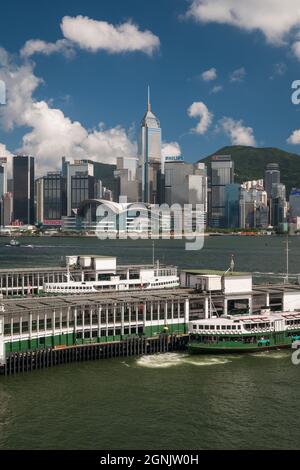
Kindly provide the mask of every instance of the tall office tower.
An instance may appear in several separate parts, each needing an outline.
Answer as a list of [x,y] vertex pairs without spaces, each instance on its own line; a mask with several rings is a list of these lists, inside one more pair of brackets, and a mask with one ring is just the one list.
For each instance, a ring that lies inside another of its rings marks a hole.
[[161,147],[162,139],[162,134],[159,119],[151,112],[150,94],[149,87],[148,90],[148,98],[147,111],[141,123],[139,142],[139,174],[140,188],[139,192],[141,201],[149,203],[157,203],[158,186],[160,183],[158,180],[159,171],[162,176],[164,173],[164,163],[162,159],[162,151]]
[[272,191],[270,203],[271,211],[271,225],[277,227],[281,224],[286,222],[287,216],[286,188],[284,184],[278,183],[272,183]]
[[44,222],[44,182],[43,177],[36,179],[35,184],[36,209],[35,211],[36,219],[36,223],[39,224],[43,224]]
[[7,158],[3,157],[4,158],[0,158],[0,198],[2,198],[4,194],[6,194],[8,190],[7,187]]
[[39,178],[36,182],[37,206],[37,221],[42,223],[45,225],[61,225],[62,216],[63,217],[67,215],[66,178],[63,177],[61,172],[49,172],[43,178]]
[[166,160],[165,165],[165,203],[171,206],[174,204],[178,204],[183,205],[188,203],[188,191],[186,182],[188,176],[193,174],[193,164],[186,163],[181,159],[176,161],[170,160],[172,161]]
[[136,157],[117,157],[117,168],[114,172],[114,176],[117,182],[116,187],[116,200],[119,201],[121,197],[127,197],[127,202],[137,202],[139,197],[138,190],[137,171],[137,167],[138,161]]
[[277,184],[280,183],[280,174],[279,165],[275,163],[271,163],[267,165],[265,172],[265,189],[267,193],[268,196],[268,200],[270,200],[272,196],[272,188],[273,184]]
[[226,218],[226,227],[231,228],[236,228],[240,227],[240,199],[241,187],[238,183],[233,183],[225,186],[225,196]]
[[1,216],[1,225],[3,226],[7,226],[11,225],[12,220],[13,208],[13,197],[12,193],[7,192],[9,193],[4,194],[2,199]]
[[226,226],[226,208],[225,189],[226,185],[234,183],[234,163],[231,159],[231,155],[214,155],[211,160],[211,192],[210,215],[209,225],[213,227],[222,227]]
[[94,177],[94,162],[87,160],[75,160],[72,164],[64,158],[62,160],[62,176],[66,178],[67,212],[67,216],[72,216],[83,200],[95,197],[97,183]]
[[240,228],[253,228],[258,227],[263,228],[267,228],[269,224],[269,208],[267,202],[267,193],[261,185],[248,186],[248,185],[244,183],[241,185],[240,196]]
[[289,198],[289,207],[290,217],[293,218],[300,217],[300,189],[294,188],[292,188]]
[[34,174],[35,170],[34,165],[34,157],[30,156],[14,156],[13,159],[13,218],[15,221],[19,220],[22,224],[29,225],[27,224],[33,225],[35,221],[34,212]]

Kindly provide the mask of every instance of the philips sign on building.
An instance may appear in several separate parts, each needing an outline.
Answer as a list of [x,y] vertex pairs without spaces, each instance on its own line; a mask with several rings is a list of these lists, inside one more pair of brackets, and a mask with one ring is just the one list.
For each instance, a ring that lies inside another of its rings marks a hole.
[[182,162],[184,161],[184,157],[181,155],[177,156],[166,156],[165,158],[165,162]]

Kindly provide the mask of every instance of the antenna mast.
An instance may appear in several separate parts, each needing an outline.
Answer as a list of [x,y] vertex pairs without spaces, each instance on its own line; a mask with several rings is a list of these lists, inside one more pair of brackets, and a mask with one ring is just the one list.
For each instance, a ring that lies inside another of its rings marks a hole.
[[150,87],[148,84],[148,98],[147,107],[148,111],[151,111],[151,107],[150,94]]

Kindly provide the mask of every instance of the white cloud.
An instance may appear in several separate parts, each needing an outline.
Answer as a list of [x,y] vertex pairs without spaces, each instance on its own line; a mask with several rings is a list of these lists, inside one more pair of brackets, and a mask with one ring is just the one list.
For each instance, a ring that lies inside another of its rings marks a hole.
[[268,42],[277,45],[282,44],[287,36],[295,28],[300,28],[300,7],[299,0],[206,0],[193,0],[188,10],[187,15],[202,23],[208,23],[213,22],[221,24],[227,24],[249,31],[259,30],[263,33]]
[[213,114],[209,111],[206,105],[202,102],[194,102],[188,109],[188,113],[189,117],[194,118],[200,117],[200,121],[197,125],[196,128],[192,129],[192,131],[201,135],[205,134],[207,131],[212,122],[213,118]]
[[224,131],[230,138],[232,145],[236,145],[255,146],[256,144],[255,138],[253,134],[253,128],[244,126],[243,120],[236,121],[231,118],[227,117],[223,117],[220,121],[221,127]]
[[128,156],[136,153],[136,145],[128,136],[126,130],[119,126],[107,130],[103,125],[93,130],[86,129],[80,122],[70,120],[60,109],[52,108],[46,101],[37,101],[33,96],[41,81],[34,73],[34,64],[30,63],[18,65],[12,62],[4,51],[0,49],[0,79],[4,80],[7,86],[7,105],[0,108],[0,122],[5,130],[12,130],[17,127],[22,127],[31,129],[22,137],[22,144],[17,152],[35,155],[40,172],[58,168],[62,155],[71,158],[88,158],[107,163],[115,163],[118,156]]
[[300,40],[296,41],[292,44],[292,51],[295,57],[299,60],[300,60]]
[[235,70],[231,73],[229,78],[230,80],[230,82],[242,82],[244,79],[246,75],[246,71],[244,67],[242,67],[240,68]]
[[147,54],[151,55],[160,47],[160,39],[150,31],[140,31],[137,25],[133,24],[132,22],[128,22],[115,26],[105,21],[98,21],[85,16],[80,15],[76,17],[65,16],[62,20],[61,27],[64,37],[81,48],[94,52],[104,50],[110,53],[116,53],[137,51],[141,51]]
[[3,157],[7,158],[11,158],[13,155],[7,148],[5,144],[0,143],[0,158],[4,158]]
[[217,72],[216,68],[211,68],[211,69],[204,71],[201,75],[203,81],[212,81],[216,79],[217,77]]
[[7,158],[7,167],[9,176],[11,176],[12,172],[12,159],[13,155],[7,148],[5,144],[0,143],[0,158]]
[[54,43],[46,42],[42,40],[37,39],[35,40],[28,40],[23,47],[20,52],[21,57],[25,58],[26,57],[30,57],[37,53],[43,54],[48,56],[54,53],[61,53],[67,57],[73,56],[75,52],[73,46],[71,42],[65,39],[58,40]]
[[162,146],[162,153],[163,157],[176,157],[181,155],[181,149],[179,144],[177,143],[179,142],[172,142],[166,143],[165,141]]
[[222,91],[223,90],[223,86],[221,85],[216,85],[212,88],[211,93],[216,94]]
[[[276,78],[277,77],[281,77],[285,75],[287,71],[287,65],[283,62],[278,62],[280,63],[275,63],[273,66],[273,72],[271,76],[269,78],[272,80]],[[299,53],[299,57],[300,59],[300,55]]]
[[294,130],[287,140],[287,143],[294,145],[296,145],[300,144],[300,130]]

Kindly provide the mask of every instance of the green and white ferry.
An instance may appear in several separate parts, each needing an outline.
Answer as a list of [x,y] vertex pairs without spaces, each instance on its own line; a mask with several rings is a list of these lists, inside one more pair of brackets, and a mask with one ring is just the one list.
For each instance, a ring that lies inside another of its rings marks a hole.
[[225,316],[193,321],[189,323],[189,327],[190,339],[188,345],[188,351],[193,354],[213,354],[255,352],[283,348],[290,348],[295,341],[300,341],[300,311],[288,312],[272,312],[267,308],[261,311],[261,314],[255,315]]

